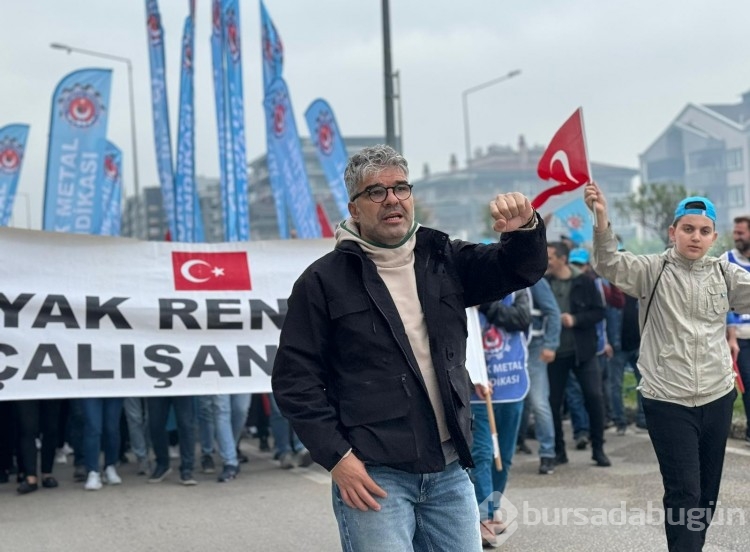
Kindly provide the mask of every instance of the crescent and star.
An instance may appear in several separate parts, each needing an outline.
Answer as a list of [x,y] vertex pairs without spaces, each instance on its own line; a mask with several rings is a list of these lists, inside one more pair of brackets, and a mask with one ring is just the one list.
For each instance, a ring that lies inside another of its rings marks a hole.
[[[194,259],[184,262],[180,270],[181,275],[184,279],[193,283],[203,283],[209,280],[211,278],[197,278],[190,272],[193,267],[198,265],[205,266],[210,268],[211,266],[208,262],[198,259]],[[215,277],[224,276],[224,269],[219,267],[213,267],[211,271]]]

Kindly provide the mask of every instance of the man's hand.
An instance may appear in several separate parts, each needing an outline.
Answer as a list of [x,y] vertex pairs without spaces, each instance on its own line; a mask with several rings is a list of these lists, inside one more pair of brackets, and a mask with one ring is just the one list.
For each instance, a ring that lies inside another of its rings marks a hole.
[[561,322],[562,326],[566,328],[570,328],[574,327],[575,323],[575,319],[573,315],[569,313],[562,313],[561,316]]
[[493,229],[497,232],[510,232],[515,230],[530,223],[536,215],[529,200],[525,196],[518,192],[497,195],[490,203],[490,213],[494,221]]
[[342,499],[347,506],[363,511],[372,510],[379,511],[381,507],[372,495],[382,498],[386,498],[387,494],[368,474],[362,461],[353,454],[349,454],[338,463],[331,471],[332,478],[339,488]]
[[584,190],[584,201],[589,208],[595,215],[595,230],[602,233],[607,227],[609,223],[607,211],[607,204],[606,199],[603,193],[596,183],[592,181],[586,184]]
[[540,356],[540,359],[544,362],[548,364],[554,361],[556,356],[556,351],[548,349],[542,349]]
[[479,398],[484,399],[493,392],[491,390],[491,385],[486,386],[482,384],[474,384],[476,394]]

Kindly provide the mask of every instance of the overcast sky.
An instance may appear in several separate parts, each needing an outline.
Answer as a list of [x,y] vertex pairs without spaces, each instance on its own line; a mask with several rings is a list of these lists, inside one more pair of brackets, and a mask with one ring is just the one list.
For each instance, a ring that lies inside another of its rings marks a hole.
[[[522,75],[468,96],[472,146],[485,147],[491,143],[515,146],[521,133],[529,144],[546,144],[560,124],[579,106],[583,106],[591,160],[637,168],[639,156],[687,103],[735,103],[750,86],[750,2],[743,0],[687,1],[525,0],[521,3],[496,0],[391,0],[392,63],[401,76],[404,152],[417,179],[425,162],[436,172],[447,170],[451,153],[464,163],[462,91],[520,68]],[[126,195],[133,191],[126,65],[50,49],[51,41],[132,58],[134,72],[140,187],[157,184],[152,127],[144,0],[31,0],[4,2],[0,16],[0,124],[25,123],[32,125],[15,208],[15,225],[27,227],[26,202],[30,204],[32,229],[40,226],[51,96],[56,85],[67,73],[83,67],[110,67],[114,69],[108,137],[123,150]],[[343,135],[384,135],[381,1],[375,0],[267,0],[266,6],[285,44],[285,73],[300,133],[308,135],[303,112],[314,99],[324,97],[332,106]],[[218,165],[210,54],[210,0],[197,0],[196,47],[196,165],[198,175],[218,176]],[[255,0],[240,0],[248,160],[264,153],[265,146],[261,85],[259,3]],[[180,38],[189,0],[160,0],[165,35],[172,134],[174,141],[179,83]]]

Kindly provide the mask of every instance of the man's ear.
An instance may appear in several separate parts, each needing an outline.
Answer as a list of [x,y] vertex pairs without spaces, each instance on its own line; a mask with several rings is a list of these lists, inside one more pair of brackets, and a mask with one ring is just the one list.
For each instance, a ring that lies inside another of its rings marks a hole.
[[355,222],[358,220],[358,210],[356,204],[353,202],[349,202],[348,205],[348,209],[350,214],[352,218]]

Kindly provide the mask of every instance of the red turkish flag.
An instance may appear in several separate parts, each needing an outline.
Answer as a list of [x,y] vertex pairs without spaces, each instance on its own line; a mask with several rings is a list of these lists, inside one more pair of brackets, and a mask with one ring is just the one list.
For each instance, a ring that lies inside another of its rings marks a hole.
[[544,180],[552,179],[560,184],[545,190],[532,200],[532,207],[539,208],[549,197],[578,188],[591,180],[590,176],[583,121],[582,108],[579,108],[560,128],[555,134],[539,161],[537,171],[540,178]]
[[172,260],[175,290],[184,291],[242,291],[251,290],[251,282],[247,254],[243,252],[181,252],[173,251]]

